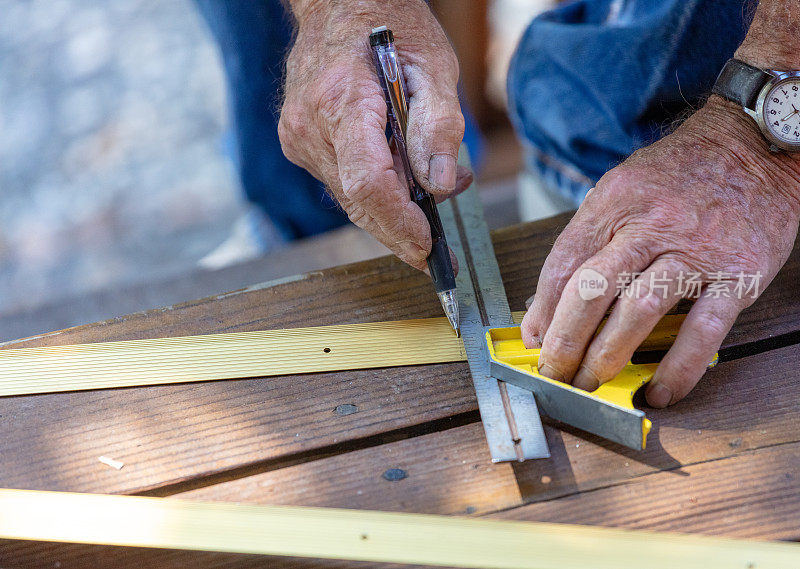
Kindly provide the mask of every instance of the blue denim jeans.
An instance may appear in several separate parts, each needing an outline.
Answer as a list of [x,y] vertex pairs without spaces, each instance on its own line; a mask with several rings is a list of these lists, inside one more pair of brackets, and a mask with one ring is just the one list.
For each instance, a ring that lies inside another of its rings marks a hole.
[[[292,23],[280,0],[194,0],[221,49],[228,86],[231,124],[235,142],[233,156],[239,171],[242,187],[249,201],[261,207],[280,231],[284,239],[291,240],[324,232],[347,223],[347,217],[326,192],[323,185],[306,171],[288,161],[282,153],[277,133],[283,66],[292,39]],[[473,163],[478,162],[482,142],[474,120],[465,112],[467,131],[466,137]]]
[[605,173],[637,149],[656,141],[686,110],[699,106],[708,94],[721,67],[744,39],[752,12],[751,2],[746,0],[578,0],[564,4],[536,18],[523,35],[511,63],[508,78],[509,107],[512,120],[525,145],[528,167],[539,173],[549,187],[577,205],[593,185]]
[[277,133],[283,65],[292,32],[291,23],[279,0],[258,1],[240,0],[195,0],[220,48],[228,85],[229,114],[234,144],[231,152],[239,172],[242,188],[248,200],[261,207],[270,218],[286,240],[290,240],[326,231],[345,224],[347,218],[325,191],[324,186],[304,170],[288,161],[283,155]]

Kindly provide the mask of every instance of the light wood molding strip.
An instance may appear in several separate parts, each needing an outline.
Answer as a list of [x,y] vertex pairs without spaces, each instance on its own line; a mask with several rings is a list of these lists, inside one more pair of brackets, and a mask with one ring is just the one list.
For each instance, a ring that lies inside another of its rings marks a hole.
[[0,350],[0,396],[55,392],[295,374],[462,361],[466,359],[460,339],[456,337],[445,318],[424,319],[220,334]]
[[[454,362],[466,360],[461,340],[455,336],[445,318],[422,319],[206,335],[0,350],[0,396],[6,396],[243,378]],[[672,343],[683,316],[667,316],[643,345],[652,349]],[[521,322],[524,312],[516,312],[512,314],[516,323]]]
[[800,555],[799,544],[750,541],[692,535],[647,532],[560,524],[522,522],[355,510],[195,502],[173,499],[0,489],[0,538],[140,547],[227,552],[474,568],[517,569],[621,569],[646,567],[650,569],[746,569],[784,569],[795,567]]

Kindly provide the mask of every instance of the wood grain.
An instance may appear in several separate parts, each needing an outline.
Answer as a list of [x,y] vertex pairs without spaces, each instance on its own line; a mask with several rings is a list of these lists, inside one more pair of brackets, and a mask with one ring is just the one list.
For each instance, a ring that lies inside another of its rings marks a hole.
[[[745,452],[730,458],[687,466],[678,471],[660,472],[637,478],[627,483],[504,511],[492,516],[503,519],[550,521],[665,531],[694,532],[735,537],[797,540],[800,535],[797,498],[800,494],[800,479],[797,475],[797,465],[800,460],[800,444],[794,443]],[[262,558],[240,555],[81,546],[61,544],[0,541],[0,559],[6,568],[52,567],[55,559],[65,569],[84,566],[91,559],[96,566],[135,567],[148,566],[165,568],[191,566],[214,568],[277,567],[361,567],[356,563]]]
[[[0,485],[19,488],[85,491],[134,492],[255,464],[268,464],[292,456],[424,424],[477,410],[467,367],[461,363],[426,367],[282,377],[210,384],[173,385],[136,389],[33,396],[0,399],[0,419],[3,429],[0,439]],[[428,278],[390,257],[307,275],[291,283],[267,288],[255,287],[170,308],[150,311],[11,344],[9,348],[227,332],[438,316],[441,310]],[[127,463],[124,469],[115,472],[96,461],[101,454]],[[336,407],[353,404],[359,412],[340,416]],[[549,236],[552,227],[545,225],[543,231]]]
[[[0,400],[0,457],[0,485],[22,488],[88,491],[133,492],[181,483],[237,469],[267,470],[304,456],[390,433],[396,438],[440,428],[449,416],[468,416],[476,410],[471,384],[465,364],[442,364],[436,366],[326,374],[118,390],[8,398]],[[13,347],[104,341],[438,316],[441,310],[427,278],[389,257],[305,276],[297,281],[270,288],[258,287],[129,316],[17,343]],[[495,233],[495,244],[512,307],[522,309],[552,240],[569,217],[560,217]],[[797,251],[785,271],[749,311],[750,315],[731,337],[741,343],[787,330],[800,319],[797,271]],[[96,461],[101,454],[127,463],[121,471],[112,470]],[[342,416],[334,410],[352,403],[358,412]],[[697,444],[687,436],[682,444]]]
[[[392,443],[338,455],[186,492],[179,497],[202,500],[241,500],[252,503],[304,505],[452,514],[485,514],[536,502],[558,502],[563,496],[584,495],[613,485],[629,485],[641,478],[666,470],[675,478],[685,477],[686,466],[748,455],[757,449],[778,448],[800,441],[796,426],[800,421],[800,394],[796,389],[796,370],[800,365],[800,353],[791,347],[721,365],[707,375],[690,397],[667,410],[647,410],[656,425],[646,452],[636,452],[595,437],[544,426],[553,457],[521,464],[491,464],[486,461],[486,445],[480,424],[471,424]],[[784,511],[763,511],[765,525],[784,523],[800,527],[800,513],[786,516]],[[407,477],[392,483],[381,476],[389,468],[402,468]],[[796,457],[790,460],[798,470],[800,462]],[[657,498],[669,502],[669,493]],[[764,369],[770,369],[769,378],[764,377]],[[744,486],[738,489],[745,493],[751,490]]]
[[[465,363],[357,371],[337,374],[312,374],[197,384],[29,396],[0,399],[0,421],[3,435],[0,439],[0,487],[103,492],[135,492],[256,464],[265,469],[281,459],[420,425],[475,411],[476,405]],[[125,463],[125,467],[117,472],[96,460],[101,454]],[[353,406],[352,411],[336,412],[340,406]],[[432,373],[441,384],[429,380]]]
[[635,479],[628,483],[570,496],[557,500],[531,504],[493,516],[504,519],[552,521],[660,531],[676,531],[757,539],[776,539],[796,541],[800,538],[800,477],[797,473],[800,462],[800,444],[792,443],[749,451],[733,457],[686,466],[678,471],[659,472]]
[[[434,317],[440,316],[441,309],[427,277],[390,256],[298,276],[297,280],[266,288],[258,285],[177,305],[137,313],[97,323],[5,343],[2,347],[18,347],[69,344],[214,333]],[[556,237],[569,221],[571,214],[564,214],[548,219],[493,231],[494,246],[512,310],[524,310],[526,300],[533,292],[542,265]],[[800,316],[800,243],[797,243],[787,263],[757,301],[743,312],[723,346],[736,345],[797,330]]]

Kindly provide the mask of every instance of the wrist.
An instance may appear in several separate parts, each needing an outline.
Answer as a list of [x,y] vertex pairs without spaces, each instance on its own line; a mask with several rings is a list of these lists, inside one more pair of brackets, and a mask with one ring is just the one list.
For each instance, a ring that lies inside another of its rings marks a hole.
[[685,124],[707,145],[711,145],[734,161],[749,174],[756,177],[762,190],[783,196],[798,218],[800,218],[800,153],[772,152],[769,143],[764,137],[755,121],[747,115],[740,106],[717,95],[712,95],[704,106]]

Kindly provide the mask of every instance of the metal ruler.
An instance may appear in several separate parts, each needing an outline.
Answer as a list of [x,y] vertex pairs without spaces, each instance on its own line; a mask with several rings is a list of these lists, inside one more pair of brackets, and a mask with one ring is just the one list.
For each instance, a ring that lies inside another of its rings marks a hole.
[[460,309],[460,324],[463,341],[474,384],[480,412],[493,462],[512,461],[549,457],[549,451],[533,392],[492,378],[485,335],[489,328],[514,326],[505,291],[475,184],[466,191],[441,204],[439,210],[449,244],[459,260],[459,273],[456,279]]

